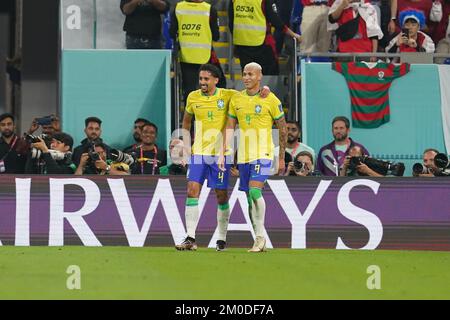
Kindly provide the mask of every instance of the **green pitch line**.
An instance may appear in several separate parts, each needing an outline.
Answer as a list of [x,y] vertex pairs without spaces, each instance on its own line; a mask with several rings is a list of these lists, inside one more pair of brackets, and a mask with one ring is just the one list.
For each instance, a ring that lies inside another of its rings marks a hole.
[[[139,248],[109,247],[97,248],[75,247],[50,248],[46,247],[0,247],[0,299],[143,299],[420,299],[450,299],[450,254],[446,252],[378,251],[297,250],[279,249],[260,254],[251,254],[242,249],[233,249],[219,253],[211,249],[201,249],[196,252],[178,252],[171,248]],[[70,275],[65,272],[70,265],[78,265],[81,270],[81,290],[67,290],[66,283]],[[368,290],[367,285],[367,268],[372,265],[379,266],[381,273],[381,290]]]

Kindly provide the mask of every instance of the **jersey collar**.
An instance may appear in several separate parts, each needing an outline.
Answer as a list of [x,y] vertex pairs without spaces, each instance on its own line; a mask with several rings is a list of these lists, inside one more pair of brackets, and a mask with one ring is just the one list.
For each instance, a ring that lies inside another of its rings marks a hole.
[[[218,91],[218,88],[216,88],[214,93],[212,93],[214,94],[210,96],[213,96],[217,95]],[[208,94],[204,94],[202,91],[201,94],[202,96],[206,96],[209,97],[209,95]]]

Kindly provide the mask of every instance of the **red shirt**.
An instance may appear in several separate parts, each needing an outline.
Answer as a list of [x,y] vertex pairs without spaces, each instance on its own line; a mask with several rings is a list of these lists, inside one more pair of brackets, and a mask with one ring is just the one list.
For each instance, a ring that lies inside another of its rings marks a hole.
[[417,40],[416,38],[417,47],[415,48],[413,48],[407,45],[403,44],[400,47],[400,52],[417,52],[418,48],[422,47],[422,45],[425,39],[425,36],[422,34],[421,33],[417,33]]
[[326,4],[326,5],[331,7],[333,0],[301,0],[301,2],[303,5],[304,6],[311,6],[315,4],[315,3]]
[[[342,41],[338,39],[338,52],[372,52],[373,47],[372,45],[372,41],[367,35],[367,30],[365,21],[360,16],[358,28],[358,31],[354,38],[347,41]],[[340,26],[350,20],[354,19],[354,10],[351,8],[346,8],[342,13],[340,17],[337,22]]]
[[449,23],[450,7],[450,2],[441,1],[442,4],[443,14],[441,21],[437,23],[436,22],[430,23],[430,34],[435,44],[437,45],[439,41],[446,37],[446,33],[447,27]]

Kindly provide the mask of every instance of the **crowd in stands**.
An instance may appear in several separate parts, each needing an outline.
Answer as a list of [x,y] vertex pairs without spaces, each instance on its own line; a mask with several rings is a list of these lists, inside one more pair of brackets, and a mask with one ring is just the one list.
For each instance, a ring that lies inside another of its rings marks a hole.
[[[278,74],[278,68],[275,57],[283,50],[284,34],[300,41],[300,48],[303,53],[324,52],[358,53],[363,52],[428,52],[449,53],[450,41],[450,0],[263,0],[230,0],[228,8],[228,21],[236,56],[240,58],[242,67],[253,60],[263,66],[263,71],[265,75]],[[205,55],[206,50],[214,52],[211,42],[219,40],[219,24],[216,10],[208,5],[212,1],[196,0],[179,1],[172,4],[166,0],[121,0],[121,9],[126,18],[124,26],[127,48],[162,48],[161,14],[170,14],[171,39],[178,43],[182,62],[198,59],[196,63],[217,62],[214,53],[210,56]],[[200,4],[204,7],[207,25],[203,25],[198,13],[192,16],[192,8]],[[186,28],[191,23],[198,29],[196,33]],[[196,48],[189,46],[193,40],[197,44]],[[202,34],[208,29],[207,35]]]
[[[450,0],[234,0],[230,0],[228,7],[228,21],[235,53],[243,66],[250,62],[257,62],[262,66],[264,75],[276,75],[279,71],[276,57],[282,50],[285,36],[295,39],[300,43],[300,50],[305,53],[320,52],[433,52],[450,52]],[[102,138],[101,119],[92,116],[85,120],[85,139],[75,148],[70,134],[61,132],[58,117],[36,118],[23,138],[15,134],[14,115],[4,113],[0,118],[0,173],[21,174],[108,174],[185,175],[188,168],[184,153],[187,148],[182,140],[174,139],[169,142],[169,162],[167,152],[156,145],[158,126],[148,120],[140,118],[135,121],[133,135],[135,143],[122,151],[108,145]],[[203,0],[174,1],[162,0],[121,0],[120,9],[125,16],[126,47],[130,49],[163,49],[163,30],[162,15],[170,16],[170,25],[164,34],[174,40],[183,73],[183,85],[185,97],[198,86],[198,70],[201,64],[209,63],[221,67],[212,43],[220,38],[218,13],[214,6]],[[320,149],[317,156],[312,148],[300,142],[301,128],[297,122],[288,121],[288,141],[285,158],[286,166],[285,175],[302,176],[318,175],[335,176],[359,175],[366,176],[378,176],[387,174],[378,172],[362,161],[355,161],[370,156],[367,148],[349,138],[350,122],[344,117],[336,117],[332,124],[333,141]],[[417,176],[433,176],[434,168],[433,158],[438,154],[438,150],[428,149],[424,153],[423,173],[417,172]],[[226,87],[223,70],[218,87]],[[233,167],[231,175],[238,176],[237,170]],[[41,135],[34,134],[40,127]]]

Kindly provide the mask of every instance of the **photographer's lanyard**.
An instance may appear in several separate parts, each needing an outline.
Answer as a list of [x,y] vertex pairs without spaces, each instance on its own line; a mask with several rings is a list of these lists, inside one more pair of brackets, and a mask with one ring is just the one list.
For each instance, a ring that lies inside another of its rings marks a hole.
[[[154,157],[152,167],[152,175],[155,175],[155,171],[157,166],[157,158],[158,150],[155,144],[154,149]],[[144,163],[145,162],[141,161],[141,174],[144,174]],[[142,159],[144,158],[143,149],[141,145],[140,152],[140,158]]]
[[14,140],[10,146],[10,148],[6,154],[1,158],[3,159],[0,159],[0,161],[4,161],[9,154],[13,149],[18,140],[18,138],[19,137],[15,136]]
[[291,157],[294,158],[296,154],[295,153],[298,148],[300,145],[300,143],[298,143],[296,147],[295,147],[291,153]]

